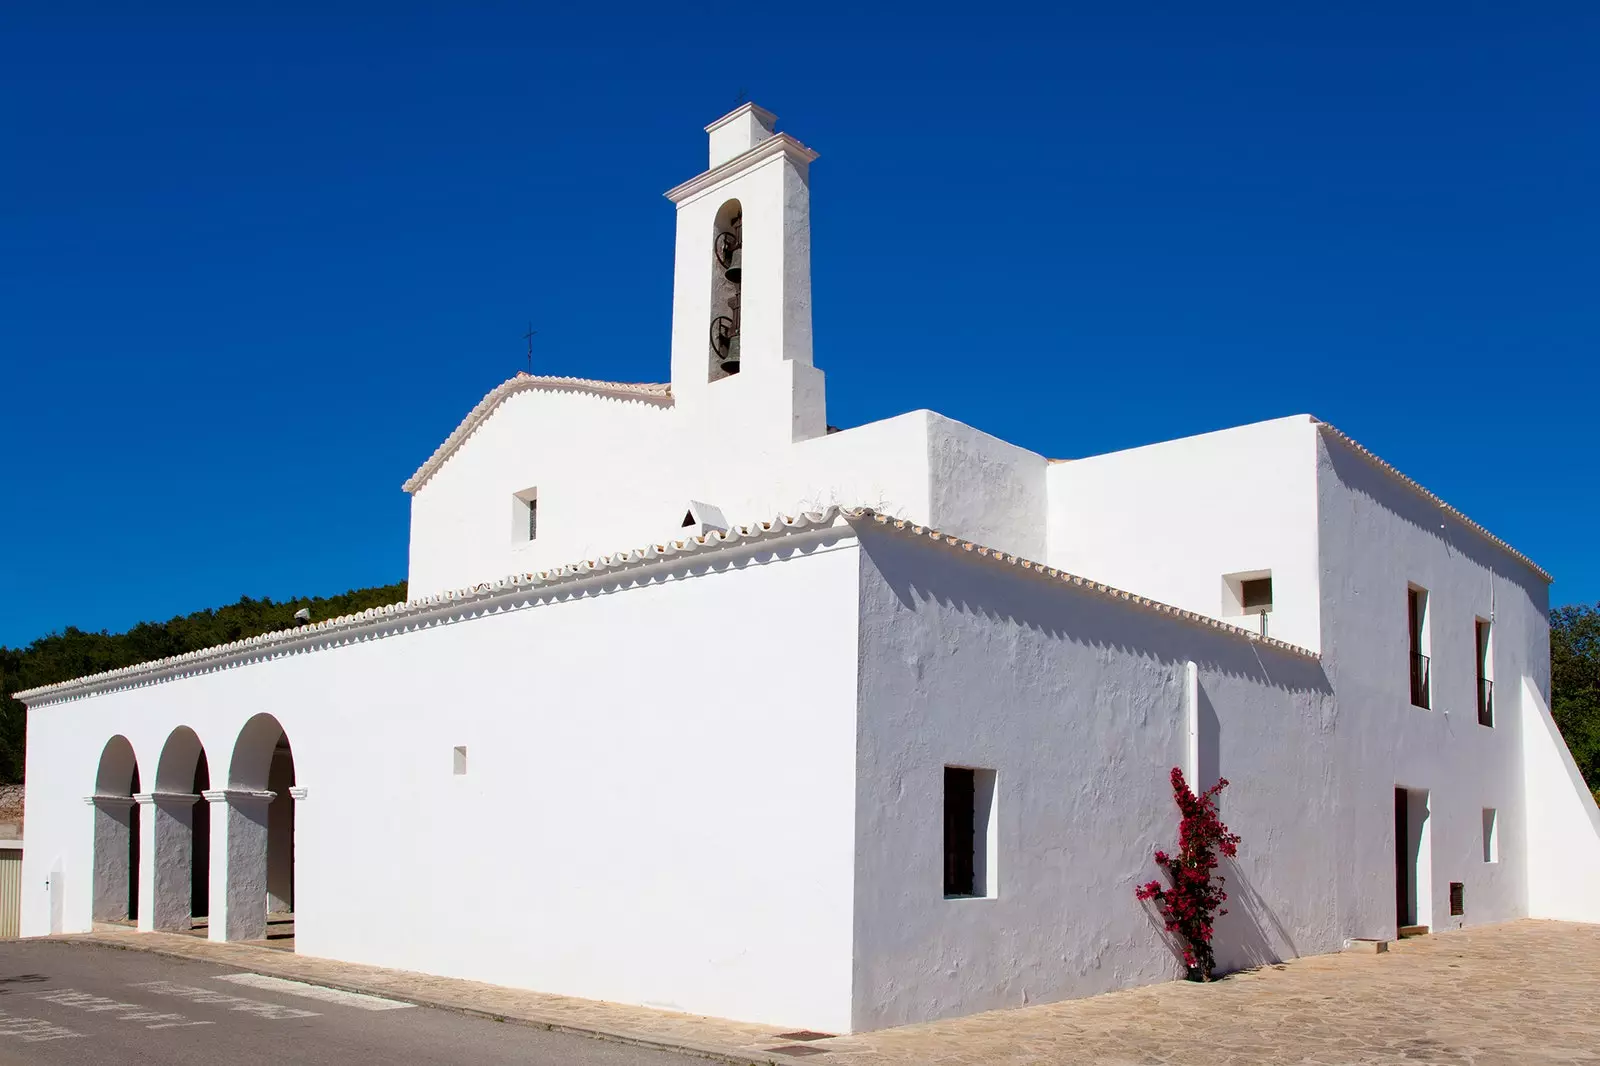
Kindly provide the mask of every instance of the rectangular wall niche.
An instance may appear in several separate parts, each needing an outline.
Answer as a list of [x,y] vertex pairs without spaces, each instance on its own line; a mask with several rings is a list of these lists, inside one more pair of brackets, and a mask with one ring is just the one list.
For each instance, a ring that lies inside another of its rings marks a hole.
[[997,856],[996,771],[977,768],[946,766],[944,770],[944,894],[946,898],[994,898],[997,894]]
[[1482,854],[1484,863],[1498,863],[1497,814],[1496,808],[1485,808],[1482,812]]
[[465,775],[467,771],[467,748],[464,746],[455,746],[453,750],[453,775]]

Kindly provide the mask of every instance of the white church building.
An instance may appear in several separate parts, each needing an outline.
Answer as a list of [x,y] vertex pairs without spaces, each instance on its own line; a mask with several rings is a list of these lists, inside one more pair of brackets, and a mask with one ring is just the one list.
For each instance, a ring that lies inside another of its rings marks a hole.
[[491,390],[403,486],[412,495],[408,602],[20,693],[28,708],[23,933],[38,936],[118,921],[230,940],[259,939],[290,914],[298,952],[556,993],[842,1033],[1176,979],[1183,969],[1136,885],[1157,875],[1151,854],[1177,837],[1170,768],[1206,784],[1227,776],[1223,818],[1243,837],[1216,946],[1223,968],[1341,949],[1347,941],[1534,917],[1600,922],[1600,815],[1549,715],[1548,573],[1330,424],[1305,414],[1073,461],[1051,460],[924,409],[854,428],[831,428],[812,344],[808,170],[817,155],[748,103],[709,126],[709,169],[667,192],[677,214],[670,385],[519,375]]

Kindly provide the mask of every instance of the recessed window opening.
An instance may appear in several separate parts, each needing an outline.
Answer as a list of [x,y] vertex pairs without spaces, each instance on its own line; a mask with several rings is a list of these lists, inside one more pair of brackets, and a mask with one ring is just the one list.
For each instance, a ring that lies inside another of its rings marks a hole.
[[1451,916],[1464,916],[1464,884],[1460,882],[1449,882],[1449,912]]
[[1482,812],[1482,851],[1484,863],[1498,863],[1498,843],[1497,810],[1493,808],[1484,808]]
[[1492,728],[1494,724],[1493,679],[1492,669],[1493,663],[1491,640],[1491,622],[1479,617],[1475,622],[1478,721],[1480,725]]
[[467,774],[467,750],[466,746],[455,746],[453,749],[453,774],[458,776]]
[[1431,708],[1430,648],[1429,631],[1429,596],[1426,590],[1412,584],[1407,590],[1409,672],[1411,702],[1415,707]]
[[713,225],[708,378],[711,382],[736,374],[740,371],[742,311],[742,262],[743,258],[742,209],[739,200],[729,200],[718,210]]
[[997,895],[997,821],[995,817],[996,771],[946,765],[944,773],[944,895],[948,898],[993,897]]
[[1273,589],[1272,572],[1268,570],[1257,570],[1224,575],[1222,614],[1224,618],[1238,618],[1242,616],[1254,616],[1251,624],[1263,637],[1268,635],[1269,617],[1273,609]]
[[512,543],[525,543],[535,541],[538,536],[538,489],[529,488],[513,494],[512,505]]

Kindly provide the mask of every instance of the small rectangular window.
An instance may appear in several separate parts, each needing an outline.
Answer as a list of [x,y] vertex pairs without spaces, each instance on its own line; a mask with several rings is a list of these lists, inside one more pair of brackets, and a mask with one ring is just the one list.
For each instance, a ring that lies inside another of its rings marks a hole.
[[1464,914],[1464,884],[1460,882],[1449,882],[1449,900],[1450,916],[1460,916]]
[[1479,724],[1488,727],[1494,727],[1493,685],[1491,639],[1491,622],[1478,617],[1475,622],[1477,677],[1477,703]]
[[1428,629],[1428,594],[1426,590],[1413,585],[1407,588],[1409,669],[1411,702],[1415,707],[1431,708],[1430,647]]
[[513,494],[512,505],[512,539],[514,543],[525,543],[535,541],[538,535],[538,492],[536,488],[529,488]]
[[944,770],[944,894],[948,898],[992,897],[996,895],[996,824],[994,816],[995,771],[947,766]]
[[1254,610],[1271,609],[1273,600],[1272,581],[1271,576],[1241,581],[1241,599],[1243,608],[1248,612]]
[[453,775],[465,775],[467,771],[467,748],[464,746],[456,746],[453,750]]
[[1483,863],[1498,863],[1498,853],[1497,811],[1493,808],[1485,808],[1482,812],[1482,847]]

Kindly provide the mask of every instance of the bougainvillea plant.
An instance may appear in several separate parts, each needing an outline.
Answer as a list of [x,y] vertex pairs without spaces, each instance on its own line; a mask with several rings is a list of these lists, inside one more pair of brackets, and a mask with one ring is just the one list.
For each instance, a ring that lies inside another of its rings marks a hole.
[[1215,963],[1212,942],[1215,919],[1228,912],[1222,905],[1227,899],[1222,876],[1212,876],[1220,856],[1235,857],[1240,839],[1219,819],[1216,797],[1229,783],[1224,778],[1197,796],[1189,787],[1180,769],[1175,767],[1169,776],[1180,815],[1178,852],[1175,856],[1158,849],[1153,857],[1168,879],[1166,887],[1155,879],[1136,888],[1136,897],[1142,901],[1154,901],[1165,922],[1166,931],[1181,939],[1188,980],[1210,981]]

